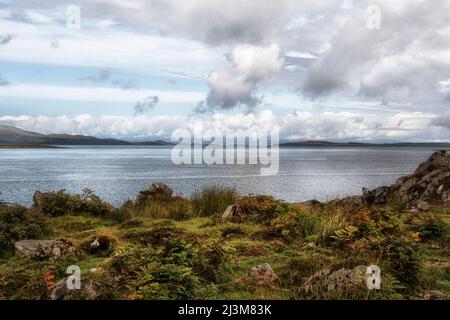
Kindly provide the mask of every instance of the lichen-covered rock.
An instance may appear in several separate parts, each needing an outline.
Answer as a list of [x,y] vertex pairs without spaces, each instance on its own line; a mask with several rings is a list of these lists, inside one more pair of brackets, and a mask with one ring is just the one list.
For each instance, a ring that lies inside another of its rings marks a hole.
[[361,265],[351,269],[342,268],[334,272],[328,269],[322,270],[316,273],[307,280],[302,288],[306,295],[312,298],[343,297],[357,297],[362,292],[367,292],[367,267]]
[[24,240],[15,243],[15,255],[18,257],[29,257],[38,260],[52,260],[63,259],[75,253],[75,248],[68,242],[64,240]]
[[94,281],[90,280],[81,280],[81,284],[80,289],[73,289],[69,288],[68,284],[69,278],[64,278],[52,286],[50,288],[49,298],[52,300],[62,300],[71,296],[75,294],[78,296],[82,296],[87,299],[95,299],[99,296],[99,292],[101,288],[100,284]]
[[253,267],[249,272],[247,278],[247,282],[257,286],[269,288],[275,288],[279,286],[279,279],[268,263],[266,263]]
[[413,174],[400,178],[392,185],[388,187],[383,187],[377,188],[371,191],[363,188],[363,195],[364,203],[369,206],[386,204],[390,199],[397,198],[409,208],[418,208],[419,204],[423,207],[424,202],[429,203],[441,202],[443,203],[448,202],[448,195],[450,191],[450,155],[445,151],[440,151],[433,154],[428,160],[421,164]]

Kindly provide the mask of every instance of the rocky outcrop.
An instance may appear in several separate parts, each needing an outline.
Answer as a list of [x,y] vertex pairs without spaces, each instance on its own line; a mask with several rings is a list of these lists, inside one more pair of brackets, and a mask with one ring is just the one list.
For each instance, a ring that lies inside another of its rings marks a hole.
[[433,154],[428,160],[421,164],[413,174],[400,178],[391,186],[378,188],[371,191],[363,188],[363,199],[365,204],[370,206],[386,204],[390,199],[396,198],[409,208],[416,208],[426,211],[429,203],[446,203],[450,202],[450,155],[445,151],[440,151]]
[[249,283],[260,287],[273,288],[277,288],[279,285],[279,278],[274,272],[271,267],[269,263],[265,263],[254,267],[249,271],[247,278],[247,283]]
[[68,242],[64,240],[24,240],[15,243],[15,255],[18,257],[29,257],[33,259],[40,260],[54,260],[63,259],[75,253],[75,248]]
[[173,194],[173,190],[168,186],[165,184],[161,182],[156,182],[158,183],[154,183],[150,186],[148,190],[143,191],[139,192],[137,199],[137,203],[140,204],[144,204],[149,201],[156,198],[171,198]]
[[303,291],[309,296],[318,298],[329,297],[353,297],[358,295],[358,293],[367,291],[367,267],[361,265],[351,269],[347,269],[343,268],[333,272],[327,269],[317,272],[307,280],[303,287]]

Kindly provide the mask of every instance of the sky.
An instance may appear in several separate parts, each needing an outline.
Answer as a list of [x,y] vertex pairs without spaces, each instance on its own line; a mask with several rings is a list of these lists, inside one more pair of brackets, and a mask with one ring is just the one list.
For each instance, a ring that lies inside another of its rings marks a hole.
[[136,140],[168,139],[174,130],[201,125],[206,128],[257,129],[279,129],[282,140],[319,140],[385,142],[398,141],[450,141],[450,0],[371,0],[367,1],[345,0],[227,0],[73,0],[69,1],[39,0],[0,1],[0,123],[42,133],[67,133]]

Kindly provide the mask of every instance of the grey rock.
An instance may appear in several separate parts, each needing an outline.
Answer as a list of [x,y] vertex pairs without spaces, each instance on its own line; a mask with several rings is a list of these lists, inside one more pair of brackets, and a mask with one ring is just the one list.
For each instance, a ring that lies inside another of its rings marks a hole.
[[303,286],[303,290],[307,295],[314,296],[317,294],[326,296],[327,293],[333,293],[333,292],[345,295],[356,291],[359,289],[367,290],[367,266],[360,265],[352,269],[347,269],[343,268],[333,272],[328,269],[322,270],[316,273],[307,280]]
[[222,220],[230,220],[236,215],[237,211],[237,206],[233,205],[229,205],[222,215]]
[[15,243],[15,255],[18,257],[29,257],[38,260],[54,260],[63,259],[70,255],[75,254],[75,248],[69,243],[65,241],[59,240],[24,240]]
[[247,278],[249,282],[257,286],[269,288],[275,288],[279,286],[279,279],[277,275],[276,275],[271,267],[269,263],[265,263],[254,267],[250,270]]
[[419,201],[417,207],[420,211],[429,211],[430,207],[428,203],[424,201]]
[[385,205],[391,199],[399,199],[408,208],[418,207],[420,201],[430,203],[442,201],[447,202],[448,196],[442,196],[446,191],[450,190],[450,156],[446,151],[441,151],[433,154],[428,160],[421,164],[413,174],[399,178],[393,185],[386,187],[382,187],[371,190],[363,189],[362,196],[364,203],[369,206]]

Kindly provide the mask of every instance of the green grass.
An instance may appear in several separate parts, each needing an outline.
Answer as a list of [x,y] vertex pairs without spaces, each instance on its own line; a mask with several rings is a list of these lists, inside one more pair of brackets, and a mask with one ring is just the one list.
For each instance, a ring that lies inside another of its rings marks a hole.
[[[0,220],[4,227],[0,231],[0,240],[13,233],[13,241],[37,237],[54,239],[63,238],[70,240],[78,250],[75,256],[63,261],[34,261],[6,256],[0,263],[0,299],[45,299],[48,289],[41,279],[49,271],[59,279],[66,277],[65,271],[68,265],[79,265],[84,278],[93,279],[104,286],[105,292],[99,298],[140,299],[308,299],[315,298],[304,294],[302,287],[308,278],[318,271],[325,269],[353,268],[358,265],[378,264],[382,268],[383,291],[374,293],[358,292],[357,297],[372,299],[419,299],[432,290],[437,290],[450,298],[450,274],[449,241],[450,211],[444,207],[433,207],[432,212],[419,214],[405,211],[394,201],[383,209],[353,208],[337,203],[331,203],[324,206],[308,206],[284,203],[269,197],[237,197],[232,189],[214,187],[199,192],[190,199],[175,197],[171,199],[157,199],[139,206],[131,201],[111,216],[92,214],[88,212],[74,214],[63,212],[55,216],[37,214],[32,210],[1,205]],[[268,262],[281,281],[279,288],[268,289],[247,284],[245,280],[250,268]],[[105,236],[115,241],[112,249],[101,254],[88,252],[85,246],[98,236]],[[221,221],[218,216],[227,206],[236,202],[245,214],[235,221]],[[353,297],[332,291],[320,297],[344,299]],[[91,268],[102,268],[98,274],[91,274]],[[35,233],[41,229],[46,233]]]

